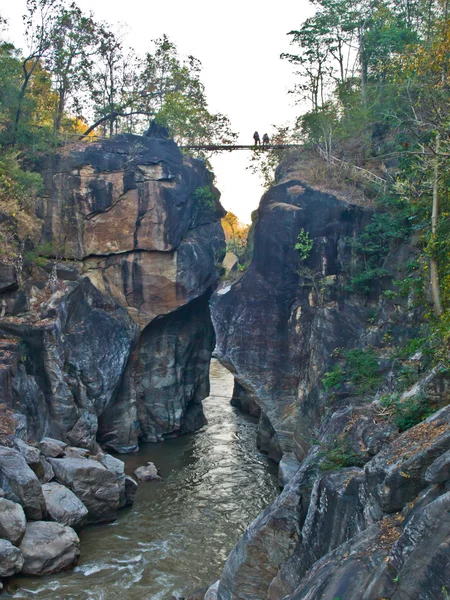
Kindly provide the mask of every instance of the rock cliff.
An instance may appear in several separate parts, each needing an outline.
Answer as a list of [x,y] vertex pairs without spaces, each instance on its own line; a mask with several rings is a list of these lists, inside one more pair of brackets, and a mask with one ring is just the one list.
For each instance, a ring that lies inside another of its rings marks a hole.
[[83,447],[93,447],[96,437],[107,447],[123,453],[136,449],[139,439],[154,441],[196,429],[204,424],[201,400],[207,395],[209,361],[215,340],[209,316],[208,299],[217,278],[216,268],[224,254],[224,238],[220,223],[223,210],[204,161],[184,157],[173,141],[125,134],[99,143],[69,145],[56,156],[42,159],[40,168],[44,181],[44,193],[35,206],[35,216],[41,224],[40,241],[25,243],[24,262],[20,269],[0,269],[3,315],[0,321],[0,403],[24,417],[20,425],[28,438],[40,440],[45,434]]
[[[393,293],[394,282],[403,279],[403,266],[414,257],[414,246],[401,241],[393,245],[383,266],[385,277],[373,283],[367,295],[352,288],[352,278],[359,268],[353,245],[374,217],[373,209],[349,204],[312,188],[289,173],[289,164],[279,167],[277,183],[262,198],[254,224],[254,257],[248,270],[238,282],[220,287],[211,300],[219,359],[234,373],[236,382],[234,403],[247,411],[261,411],[259,447],[280,463],[280,482],[284,488],[280,495],[248,528],[227,559],[217,590],[218,600],[316,600],[443,599],[450,591],[450,528],[448,519],[450,424],[450,378],[441,364],[432,364],[413,344],[423,323],[423,305],[412,293]],[[312,240],[312,248],[302,256],[294,247],[300,238]]]

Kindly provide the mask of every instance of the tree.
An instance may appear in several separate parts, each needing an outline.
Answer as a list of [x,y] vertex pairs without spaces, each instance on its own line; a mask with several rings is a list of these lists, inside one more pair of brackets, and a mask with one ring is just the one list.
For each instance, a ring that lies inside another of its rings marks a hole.
[[[98,26],[93,19],[92,14],[85,15],[75,3],[71,3],[69,8],[61,7],[55,19],[55,26],[51,28],[48,51],[45,57],[45,63],[52,76],[56,92],[58,96],[58,102],[54,122],[55,132],[59,131],[69,100],[75,99],[75,106],[79,104],[77,100],[86,86],[93,63],[93,57],[97,50],[98,44]],[[76,92],[76,98],[72,97]]]
[[23,105],[28,86],[35,71],[48,54],[52,44],[52,40],[55,36],[60,24],[57,19],[62,9],[61,0],[27,0],[27,12],[24,16],[24,20],[26,28],[25,34],[28,45],[28,50],[22,62],[23,79],[18,98],[14,127],[13,137],[12,142],[16,142],[23,109]]

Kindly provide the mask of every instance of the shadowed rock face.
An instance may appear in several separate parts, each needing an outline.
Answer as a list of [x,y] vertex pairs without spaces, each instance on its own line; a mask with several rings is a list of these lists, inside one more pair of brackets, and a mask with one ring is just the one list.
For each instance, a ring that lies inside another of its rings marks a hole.
[[[347,298],[332,287],[334,280],[350,262],[350,249],[345,240],[357,235],[367,223],[371,213],[363,208],[346,204],[329,195],[314,190],[296,180],[273,187],[264,195],[257,213],[254,242],[254,256],[250,267],[241,280],[230,287],[220,289],[212,298],[212,315],[217,337],[217,349],[220,360],[232,370],[238,383],[245,389],[249,397],[259,405],[275,432],[276,440],[283,453],[292,449],[293,435],[299,421],[306,417],[321,420],[314,394],[317,378],[329,361],[331,352],[337,347],[349,346],[361,335],[363,318],[367,312],[362,304]],[[313,287],[308,278],[298,273],[303,268],[327,281],[330,289],[320,307],[312,297]],[[294,248],[299,233],[303,228],[315,242],[311,255],[302,265],[298,252]],[[264,431],[268,429],[262,420]]]
[[[50,256],[64,257],[55,266],[59,282],[50,289],[47,273],[52,271],[52,260],[42,270],[34,268],[34,276],[19,289],[11,283],[11,273],[5,271],[2,297],[7,312],[0,324],[0,402],[27,416],[28,437],[39,439],[46,435],[67,441],[73,446],[93,447],[100,422],[101,440],[120,452],[136,449],[139,437],[151,441],[193,430],[204,424],[201,401],[207,391],[207,369],[214,339],[207,301],[217,277],[216,268],[224,253],[224,235],[219,221],[224,212],[204,161],[184,157],[173,141],[126,135],[102,143],[73,145],[53,158],[44,158],[41,167],[46,191],[34,210],[43,223],[40,246]],[[198,200],[197,189],[209,188],[210,198]]]
[[137,346],[131,356],[117,396],[100,418],[99,427],[99,441],[106,447],[114,449],[135,447],[139,437],[148,442],[160,441],[166,436],[172,436],[194,431],[205,424],[201,401],[209,394],[209,363],[214,344],[214,333],[209,316],[208,297],[204,296],[177,311],[154,321],[143,331]]

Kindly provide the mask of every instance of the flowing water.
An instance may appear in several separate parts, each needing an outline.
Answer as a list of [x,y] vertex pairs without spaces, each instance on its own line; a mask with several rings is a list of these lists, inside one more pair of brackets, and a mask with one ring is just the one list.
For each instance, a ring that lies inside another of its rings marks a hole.
[[182,596],[217,579],[228,554],[246,526],[277,495],[276,466],[256,450],[256,421],[239,413],[230,405],[234,377],[214,359],[211,366],[211,396],[203,402],[208,424],[199,433],[156,444],[145,444],[138,453],[124,457],[127,473],[150,460],[158,466],[164,479],[163,483],[140,483],[133,508],[120,510],[118,520],[112,524],[87,527],[81,533],[81,558],[75,570],[41,578],[18,578],[9,584],[15,588],[14,598],[37,598],[48,600],[160,600]]

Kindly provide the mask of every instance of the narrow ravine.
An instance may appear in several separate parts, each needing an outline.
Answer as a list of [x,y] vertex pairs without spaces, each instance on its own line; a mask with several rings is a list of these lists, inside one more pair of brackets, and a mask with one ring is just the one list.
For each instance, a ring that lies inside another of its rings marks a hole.
[[89,527],[81,532],[82,554],[80,563],[74,570],[43,578],[16,578],[10,585],[17,588],[14,598],[40,598],[48,600],[145,600],[163,600],[184,595],[218,578],[227,556],[246,526],[277,494],[276,466],[256,449],[256,420],[241,414],[230,406],[234,377],[214,359],[211,365],[211,395],[203,402],[208,424],[197,434],[185,436],[159,444],[147,444],[136,454],[124,457],[128,474],[150,459],[159,466],[165,480],[160,484],[141,483],[133,508],[121,512],[114,524]]

